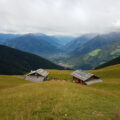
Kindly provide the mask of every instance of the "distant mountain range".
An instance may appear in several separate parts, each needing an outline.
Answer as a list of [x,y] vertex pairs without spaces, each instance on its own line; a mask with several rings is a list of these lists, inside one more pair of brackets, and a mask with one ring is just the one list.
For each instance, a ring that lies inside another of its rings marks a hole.
[[4,42],[4,45],[14,48],[27,52],[42,56],[43,57],[47,58],[52,55],[57,54],[63,51],[61,51],[61,50],[56,47],[57,46],[59,46],[59,42],[58,44],[57,41],[55,38],[47,36],[48,35],[40,34],[26,34],[24,35],[23,35],[19,37],[14,38],[11,40]]
[[12,75],[19,74],[25,74],[25,73],[30,71],[33,70],[40,68],[51,69],[64,69],[64,68],[49,61],[39,56],[32,54],[20,51],[13,48],[10,48],[6,46],[0,45],[0,74],[8,74],[8,75],[12,74],[10,75],[14,74]]
[[99,65],[104,63],[110,60],[119,56],[120,54],[120,33],[118,32],[110,32],[112,33],[102,34],[85,34],[77,37],[67,36],[51,36],[43,34],[33,34],[15,35],[11,35],[9,34],[5,36],[7,37],[1,37],[0,40],[1,41],[0,44],[1,44],[14,48],[27,52],[35,54],[43,57],[48,59],[57,64],[69,67],[76,69],[93,69]]
[[1,40],[0,44],[8,46],[14,48],[24,51],[38,55],[42,56],[43,57],[48,58],[55,55],[62,54],[64,53],[62,48],[61,50],[61,47],[65,44],[73,40],[74,38],[75,40],[75,37],[63,36],[50,36],[43,34],[39,33],[35,34],[37,33],[32,33],[28,34],[19,35],[15,34],[1,34],[1,36],[4,36],[0,38],[0,42]]
[[75,39],[76,39],[76,37],[70,36],[53,36],[55,39],[56,37],[56,39],[61,46],[63,46],[69,43]]
[[120,33],[110,33],[108,34],[98,35],[92,39],[91,39],[80,47],[77,47],[77,49],[73,49],[75,50],[70,53],[71,54],[74,56],[81,56],[86,54],[94,50],[102,47],[113,43],[119,40],[120,40]]
[[66,63],[68,67],[69,66],[75,69],[93,69],[97,66],[110,60],[114,58],[119,56],[120,54],[120,33],[118,32],[111,32],[113,33],[102,34],[96,35],[98,34],[92,34],[88,36],[88,34],[82,36],[77,38],[69,43],[67,45],[63,46],[66,54],[62,56],[57,56],[52,59],[55,63],[59,63],[65,65]]
[[2,44],[7,41],[14,38],[21,36],[20,34],[10,34],[4,33],[0,33],[0,44]]
[[68,53],[81,48],[84,44],[96,36],[96,34],[86,34],[81,36],[80,36],[69,42],[60,49],[63,49],[65,53],[66,51]]
[[79,69],[79,68],[84,69],[92,69],[100,64],[105,63],[105,62],[110,60],[120,55],[120,33],[108,33],[110,34],[99,35],[90,40],[83,45],[81,47],[74,50],[70,53],[69,54],[70,58],[69,56],[69,62],[68,60],[69,64],[75,63],[74,64],[74,68]]
[[104,68],[105,67],[114,65],[119,64],[120,64],[120,56],[118,57],[113,59],[105,63],[100,65],[95,68],[96,69]]

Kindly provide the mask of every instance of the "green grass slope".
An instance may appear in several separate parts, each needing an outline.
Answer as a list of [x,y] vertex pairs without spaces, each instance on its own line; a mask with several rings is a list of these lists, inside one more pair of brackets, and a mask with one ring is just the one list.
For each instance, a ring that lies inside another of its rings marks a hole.
[[[0,76],[0,111],[0,119],[3,120],[109,120],[114,117],[116,111],[120,106],[120,65],[116,65],[114,66],[113,66],[102,69],[90,71],[89,72],[93,73],[99,76],[100,76],[103,81],[103,82],[88,86],[85,86],[70,82],[72,78],[68,75],[73,71],[48,70],[51,73],[50,78],[51,81],[49,81],[38,83],[34,83],[27,81],[23,80],[22,76]],[[59,79],[58,81],[56,80],[51,80],[54,78]],[[61,80],[60,79],[65,79],[63,80],[65,81]],[[4,87],[1,86],[4,85]]]
[[118,57],[113,59],[103,64],[102,64],[95,68],[96,69],[102,68],[113,65],[120,64],[120,56]]
[[[118,41],[115,41],[110,44],[105,45],[101,47],[97,47],[99,48],[90,51],[83,55],[78,54],[76,55],[78,56],[69,58],[67,63],[74,66],[72,67],[76,69],[81,69],[88,70],[93,69],[99,65],[111,60],[112,59],[113,59],[120,56],[120,40],[116,40]],[[91,45],[89,46],[95,46],[93,45],[95,44]],[[83,51],[84,53],[85,48]],[[89,48],[92,49],[92,47]],[[97,45],[99,46],[99,44]],[[87,47],[86,48],[87,50]]]
[[15,49],[0,45],[0,74],[6,74],[10,75],[11,74],[26,74],[24,73],[28,72],[33,69],[33,70],[35,69],[42,68],[57,69],[62,69],[64,68],[51,62],[43,58],[36,55],[35,55],[28,53],[20,51]]

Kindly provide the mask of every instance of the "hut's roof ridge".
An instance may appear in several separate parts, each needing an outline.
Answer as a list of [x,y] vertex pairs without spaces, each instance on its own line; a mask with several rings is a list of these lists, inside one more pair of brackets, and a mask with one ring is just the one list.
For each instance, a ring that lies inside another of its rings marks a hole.
[[37,69],[39,70],[32,71],[26,75],[30,75],[36,73],[44,77],[46,77],[49,73],[46,71],[42,69]]
[[94,74],[82,71],[83,70],[78,70],[74,71],[71,75],[84,81],[88,79],[93,76],[94,76]]

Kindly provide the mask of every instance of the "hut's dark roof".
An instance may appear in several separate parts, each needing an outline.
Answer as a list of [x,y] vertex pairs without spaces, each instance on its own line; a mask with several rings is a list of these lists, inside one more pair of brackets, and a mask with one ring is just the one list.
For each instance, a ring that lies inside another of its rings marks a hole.
[[42,69],[37,69],[39,70],[31,71],[31,72],[27,74],[28,75],[26,76],[31,75],[36,73],[44,77],[48,76],[49,73],[46,71]]
[[[77,70],[75,71],[71,74],[71,75],[75,77],[84,81],[85,81],[92,77],[93,76],[94,76],[96,75],[86,72],[81,71],[83,70]],[[97,77],[98,76],[96,76],[96,77]]]

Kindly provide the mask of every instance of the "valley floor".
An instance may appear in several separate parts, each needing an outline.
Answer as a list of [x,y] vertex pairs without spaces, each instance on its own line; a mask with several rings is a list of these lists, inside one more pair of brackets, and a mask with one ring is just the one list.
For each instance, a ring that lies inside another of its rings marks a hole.
[[51,73],[49,77],[49,81],[38,83],[33,83],[28,81],[24,81],[23,76],[0,76],[0,120],[108,120],[114,117],[116,112],[120,107],[120,65],[117,65],[113,66],[98,70],[88,71],[99,76],[100,76],[103,81],[102,83],[98,83],[93,85],[87,86],[80,85],[75,83],[72,83],[72,78],[69,74],[73,71],[55,70],[47,70]]

